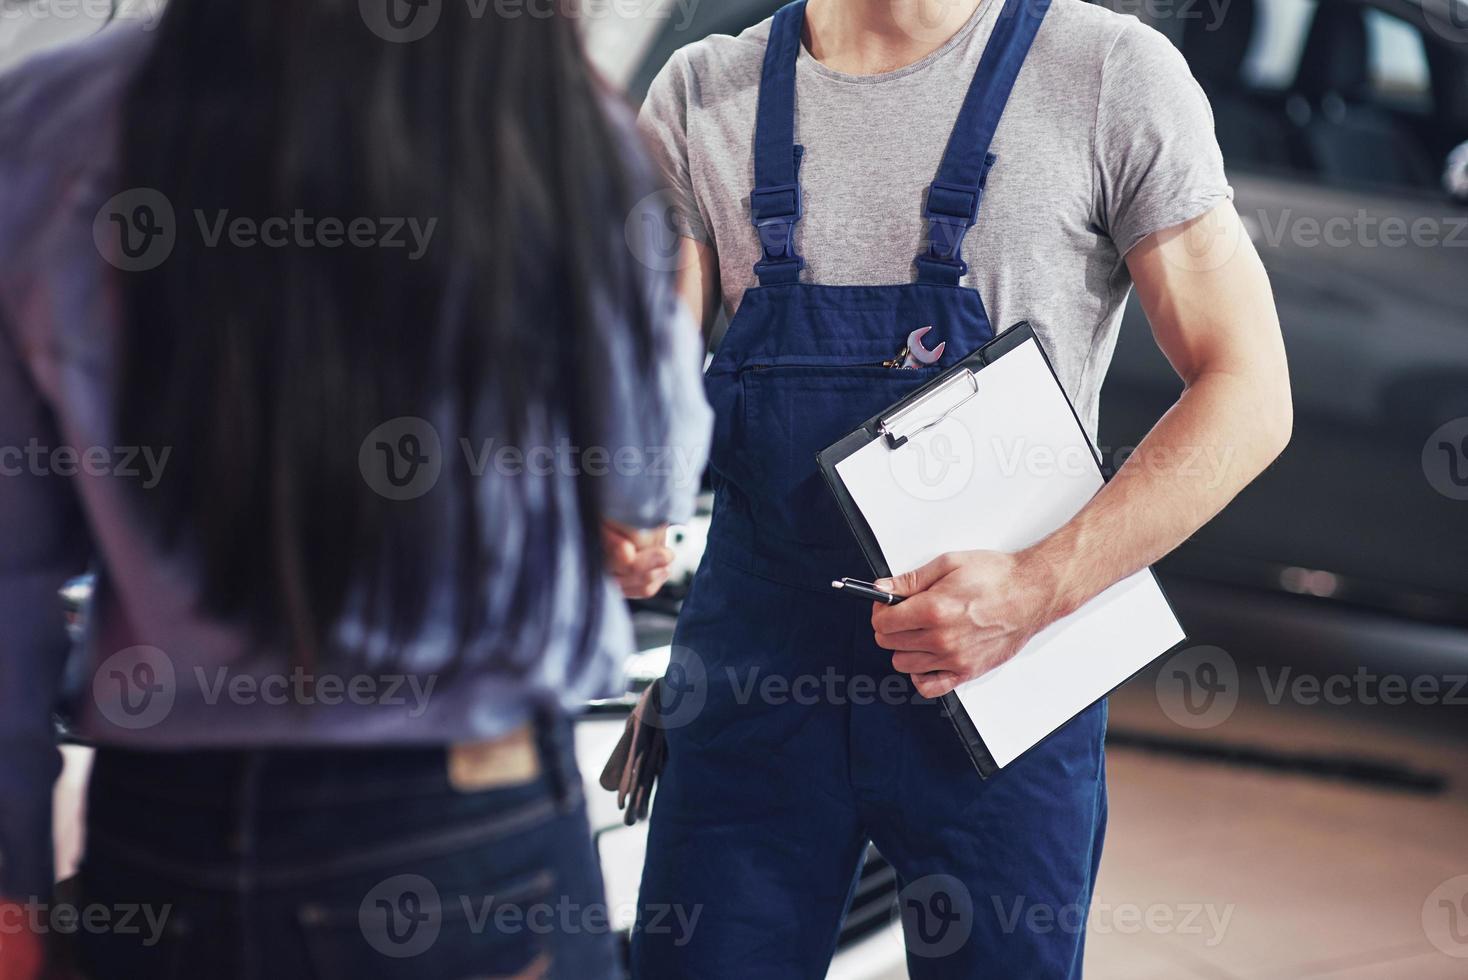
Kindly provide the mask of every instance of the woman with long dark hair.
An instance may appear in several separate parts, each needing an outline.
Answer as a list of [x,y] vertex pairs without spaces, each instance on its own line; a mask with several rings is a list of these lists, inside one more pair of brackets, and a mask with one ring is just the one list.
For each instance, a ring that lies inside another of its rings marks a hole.
[[[609,977],[612,943],[570,743],[569,710],[609,689],[631,630],[614,582],[633,593],[657,588],[667,555],[646,530],[688,516],[705,455],[709,415],[699,379],[700,338],[626,217],[653,188],[626,115],[598,88],[569,17],[461,3],[386,6],[326,0],[172,0],[155,30],[124,22],[0,77],[0,720],[0,910],[30,926],[0,941],[0,976],[29,974],[40,934],[65,931],[83,972],[94,977]],[[53,716],[64,692],[73,730],[97,744],[76,905],[94,918],[73,931],[51,928],[50,792],[57,769]],[[83,649],[69,671],[56,588],[90,565],[98,576]]]

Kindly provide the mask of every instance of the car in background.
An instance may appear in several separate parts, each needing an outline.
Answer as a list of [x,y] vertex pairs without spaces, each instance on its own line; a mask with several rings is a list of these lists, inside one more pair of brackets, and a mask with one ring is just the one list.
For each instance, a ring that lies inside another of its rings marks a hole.
[[[1443,186],[1449,155],[1468,139],[1468,5],[1431,0],[1231,0],[1215,27],[1203,19],[1157,24],[1176,38],[1212,102],[1237,207],[1271,277],[1290,358],[1296,413],[1293,443],[1270,470],[1161,566],[1175,574],[1226,584],[1305,595],[1333,605],[1410,621],[1468,625],[1468,550],[1446,542],[1468,540],[1468,322],[1468,208]],[[1117,447],[1133,446],[1177,394],[1180,386],[1148,337],[1144,318],[1135,301],[1129,308],[1103,398],[1101,442]]]

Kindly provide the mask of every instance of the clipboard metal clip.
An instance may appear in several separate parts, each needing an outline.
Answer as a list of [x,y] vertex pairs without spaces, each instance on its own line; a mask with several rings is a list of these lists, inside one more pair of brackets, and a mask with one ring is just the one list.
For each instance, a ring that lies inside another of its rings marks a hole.
[[885,438],[889,449],[894,450],[905,444],[911,437],[939,424],[978,393],[978,382],[976,373],[968,369],[961,369],[949,378],[939,383],[917,400],[878,420],[877,433]]

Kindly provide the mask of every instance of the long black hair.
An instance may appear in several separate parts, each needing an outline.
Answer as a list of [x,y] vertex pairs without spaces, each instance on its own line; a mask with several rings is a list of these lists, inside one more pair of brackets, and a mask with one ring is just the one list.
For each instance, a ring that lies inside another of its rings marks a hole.
[[[153,269],[120,273],[125,316],[117,413],[121,437],[130,444],[172,448],[169,466],[157,488],[139,492],[142,510],[168,545],[197,558],[206,610],[246,624],[308,665],[332,651],[333,625],[353,610],[392,648],[419,633],[443,597],[430,594],[435,571],[447,562],[458,588],[451,605],[458,663],[487,627],[528,659],[551,628],[550,592],[569,538],[581,559],[583,655],[601,614],[600,496],[594,478],[576,475],[574,501],[537,478],[508,476],[488,507],[459,438],[516,446],[562,434],[572,448],[595,445],[604,390],[606,310],[628,310],[637,362],[645,364],[651,340],[642,281],[620,232],[638,176],[566,14],[497,16],[495,6],[442,1],[433,28],[417,39],[389,38],[356,0],[171,0],[125,100],[121,152],[123,187],[159,190],[173,207],[178,232],[171,254]],[[405,417],[442,425],[441,479],[422,496],[391,500],[368,476],[359,451],[372,430]],[[281,226],[299,215],[316,223],[331,216],[372,244],[324,244]],[[274,221],[271,246],[233,234],[237,218]],[[421,256],[406,229],[410,219],[433,232]],[[498,586],[510,599],[492,606],[486,597]]]

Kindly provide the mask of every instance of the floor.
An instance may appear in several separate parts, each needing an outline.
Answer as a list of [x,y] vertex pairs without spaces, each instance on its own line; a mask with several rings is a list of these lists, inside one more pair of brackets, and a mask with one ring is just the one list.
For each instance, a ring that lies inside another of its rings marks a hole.
[[[1338,980],[1430,980],[1468,977],[1468,741],[1463,734],[1465,708],[1460,704],[1406,705],[1362,704],[1360,695],[1330,706],[1269,697],[1282,675],[1238,663],[1243,695],[1228,719],[1204,732],[1186,732],[1169,717],[1156,680],[1160,668],[1135,680],[1112,698],[1110,768],[1111,826],[1090,924],[1085,975],[1092,980],[1255,980],[1311,977]],[[1149,736],[1336,759],[1345,756],[1404,768],[1441,788],[1400,788],[1261,765],[1212,760],[1134,747]],[[1435,671],[1456,684],[1452,670]]]

